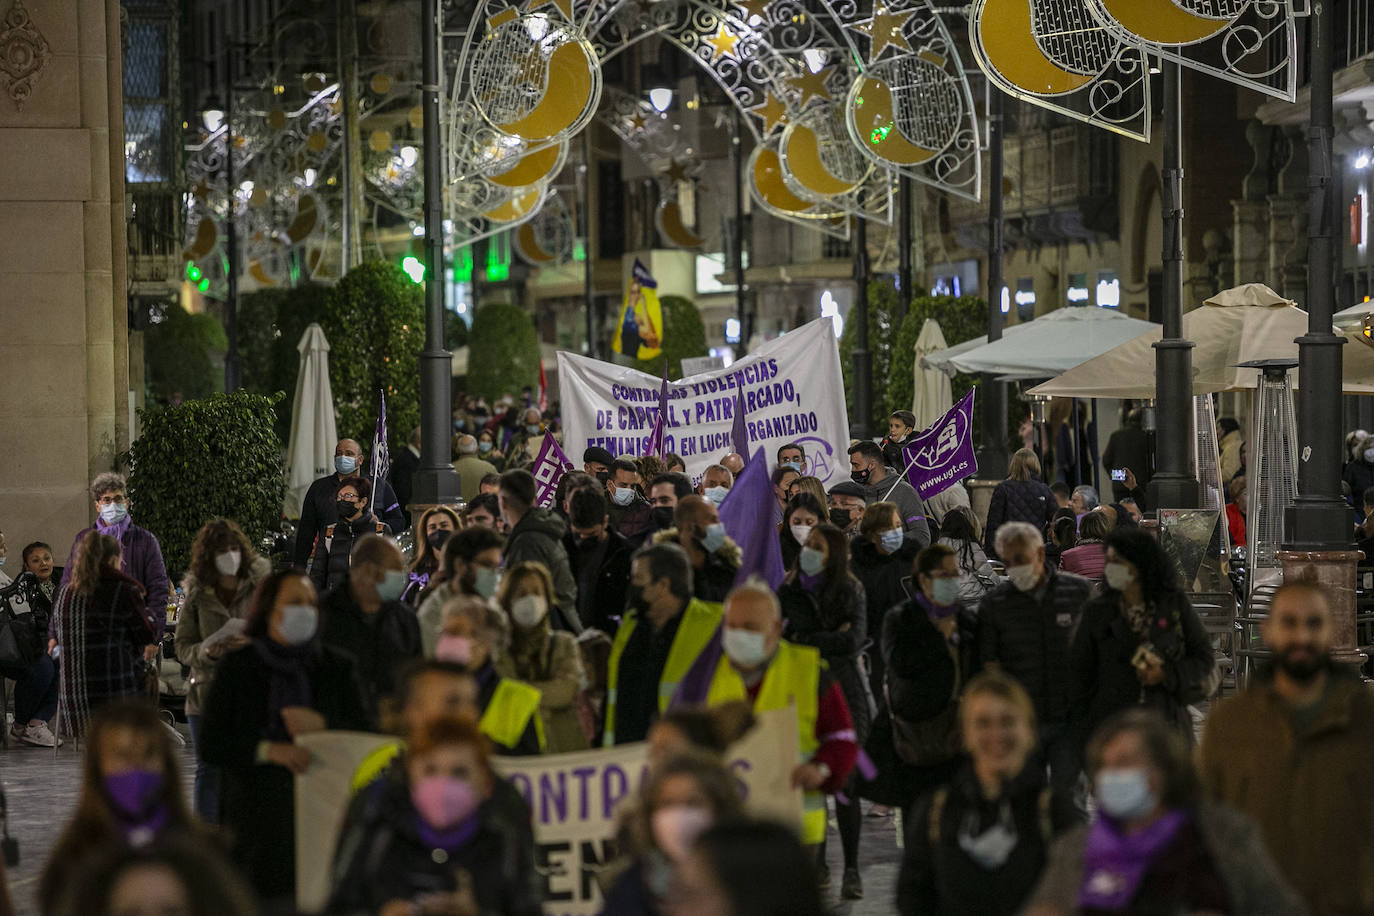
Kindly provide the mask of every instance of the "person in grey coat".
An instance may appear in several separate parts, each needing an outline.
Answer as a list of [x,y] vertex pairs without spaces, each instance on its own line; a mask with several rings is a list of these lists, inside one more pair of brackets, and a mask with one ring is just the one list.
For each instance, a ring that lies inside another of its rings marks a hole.
[[512,469],[502,473],[497,497],[508,534],[502,559],[508,569],[525,562],[541,563],[550,572],[554,585],[557,602],[577,631],[581,631],[581,622],[576,618],[577,588],[562,541],[567,524],[553,511],[535,506],[535,480],[528,470]]
[[861,441],[849,449],[852,480],[864,488],[866,504],[881,501],[891,502],[897,505],[903,528],[907,539],[916,541],[923,547],[928,545],[931,539],[926,506],[914,489],[894,468],[885,465],[881,448],[871,441]]

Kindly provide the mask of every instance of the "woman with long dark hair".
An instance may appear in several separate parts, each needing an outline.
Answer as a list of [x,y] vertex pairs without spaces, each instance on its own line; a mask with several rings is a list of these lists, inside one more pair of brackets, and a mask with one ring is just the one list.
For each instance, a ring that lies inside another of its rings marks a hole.
[[143,586],[121,572],[122,549],[118,538],[92,530],[77,544],[69,582],[59,592],[54,614],[54,630],[59,653],[60,678],[58,732],[82,736],[93,714],[106,703],[142,693],[150,646],[157,640],[157,623],[145,603]]
[[41,913],[52,914],[61,896],[85,878],[83,865],[88,854],[124,845],[144,845],[172,831],[184,831],[201,840],[205,834],[187,806],[178,763],[179,752],[172,743],[171,735],[150,703],[139,700],[128,700],[105,705],[89,723],[82,765],[82,784],[73,815],[52,849],[39,880],[38,895]]
[[823,503],[817,501],[813,495],[803,492],[790,499],[786,505],[780,530],[780,543],[784,569],[790,570],[795,567],[804,542],[815,527],[828,518],[827,511]]
[[1208,635],[1179,581],[1178,574],[1159,542],[1141,529],[1121,529],[1110,534],[1105,541],[1104,593],[1087,602],[1070,651],[1070,713],[1076,732],[1084,742],[1113,712],[1138,705],[1156,710],[1192,741],[1193,729],[1188,704],[1208,698],[1215,662]]
[[[845,693],[858,745],[865,743],[871,719],[868,689],[859,659],[867,638],[867,603],[863,586],[850,570],[848,541],[841,529],[825,522],[812,528],[803,544],[796,567],[787,576],[778,592],[788,641],[817,648]],[[840,829],[844,858],[844,871],[841,894],[844,899],[860,899],[863,893],[857,860],[862,815],[852,776],[844,802],[836,801],[836,814]]]
[[311,764],[311,753],[294,743],[296,736],[325,729],[370,730],[363,694],[351,658],[320,642],[317,594],[310,580],[299,570],[271,575],[257,588],[245,632],[251,644],[224,656],[202,709],[202,756],[223,771],[221,812],[234,838],[233,856],[264,901],[288,899],[295,891],[294,774],[305,772]]
[[462,528],[462,522],[457,512],[449,506],[432,506],[423,512],[414,527],[415,535],[414,559],[409,568],[407,585],[400,599],[413,607],[418,607],[422,594],[434,578],[441,565],[441,552],[446,539]]
[[271,562],[255,553],[249,540],[236,523],[227,519],[214,519],[202,527],[192,545],[190,569],[183,586],[185,598],[175,631],[175,651],[180,662],[192,670],[184,708],[197,754],[194,790],[195,811],[209,823],[219,822],[219,770],[205,762],[200,753],[201,716],[200,711],[219,661],[227,653],[250,643],[243,632],[255,589],[271,570]]

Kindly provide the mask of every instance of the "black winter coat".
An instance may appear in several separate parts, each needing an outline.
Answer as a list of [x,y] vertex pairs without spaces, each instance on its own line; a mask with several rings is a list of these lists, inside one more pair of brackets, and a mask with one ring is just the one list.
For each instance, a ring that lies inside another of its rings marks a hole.
[[906,538],[896,553],[886,554],[866,538],[859,538],[851,542],[851,570],[863,585],[867,602],[868,631],[872,644],[868,653],[870,682],[880,706],[885,664],[880,642],[886,616],[890,610],[910,598],[902,584],[902,579],[912,576],[915,558],[921,548],[918,542]]
[[821,592],[813,593],[802,587],[794,571],[777,590],[785,623],[785,637],[792,642],[817,648],[833,677],[839,682],[844,693],[858,741],[862,747],[872,722],[866,684],[859,657],[868,639],[866,601],[862,583],[851,575],[839,593],[843,597],[823,609],[820,602]]
[[[256,762],[257,744],[267,737],[271,672],[253,645],[226,654],[220,662],[202,710],[202,731],[197,751],[204,760],[223,769],[221,808],[224,825],[232,836],[233,857],[260,896],[273,897],[295,892],[295,832],[293,775],[284,766]],[[351,659],[322,644],[307,662],[313,709],[324,717],[327,729],[372,730]]]
[[[336,496],[341,475],[330,474],[314,481],[304,497],[293,550],[294,566],[307,568],[318,537],[322,536],[325,528],[337,521]],[[399,534],[409,526],[399,501],[388,482],[384,479],[374,482],[372,497],[366,507],[382,521],[392,534]]]
[[481,826],[469,842],[456,851],[436,850],[422,841],[416,828],[417,814],[411,800],[409,786],[396,768],[358,793],[349,806],[333,862],[333,887],[326,912],[330,914],[375,914],[392,899],[410,901],[425,895],[451,893],[457,889],[456,872],[460,869],[468,873],[479,913],[507,916],[540,916],[543,882],[535,868],[535,856],[530,831],[502,813],[502,807],[486,802],[479,811]]
[[1071,720],[1081,741],[1085,742],[1103,721],[1118,710],[1137,705],[1156,709],[1193,741],[1192,719],[1182,696],[1184,689],[1205,679],[1215,664],[1210,638],[1186,595],[1181,592],[1166,596],[1150,612],[1150,642],[1164,659],[1165,681],[1159,685],[1142,687],[1130,661],[1141,642],[1122,613],[1119,592],[1108,592],[1087,602],[1070,652],[1071,678]]
[[[992,800],[985,798],[971,764],[962,767],[948,785],[922,798],[906,828],[905,853],[898,880],[897,912],[905,916],[1009,916],[1020,911],[1034,889],[1047,860],[1051,836],[1080,823],[1071,800],[1049,795],[1043,767],[1033,761]],[[1002,866],[989,869],[976,861],[960,846],[960,832],[975,835],[997,823],[1005,804],[1017,834],[1017,843]]]
[[367,615],[354,600],[346,580],[321,599],[320,639],[327,645],[348,655],[354,662],[370,716],[376,719],[379,701],[394,695],[401,669],[422,656],[422,645],[416,611],[399,600],[384,603],[375,615]]
[[[570,532],[564,536],[563,542],[577,585],[577,614],[583,627],[600,629],[613,638],[626,607],[626,599],[633,549],[627,538],[612,530],[607,532],[607,540],[593,548],[584,549]],[[595,569],[587,568],[595,563]]]
[[309,574],[318,591],[322,593],[346,581],[350,567],[350,557],[352,549],[357,540],[368,534],[385,534],[388,528],[370,512],[364,512],[361,517],[353,521],[343,520],[324,527],[321,531],[318,546],[311,560]]
[[1070,708],[1069,647],[1082,612],[1092,593],[1093,582],[1079,576],[1058,571],[1049,571],[1042,599],[1037,601],[1035,592],[1023,593],[1008,581],[983,598],[978,613],[978,652],[982,665],[997,663],[1004,672],[1020,681],[1030,694],[1041,726],[1068,723]]
[[1043,534],[1051,521],[1058,505],[1052,490],[1037,478],[1024,481],[1005,479],[994,488],[988,511],[985,529],[985,550],[989,558],[996,558],[995,537],[998,528],[1007,521],[1022,521],[1030,524]]

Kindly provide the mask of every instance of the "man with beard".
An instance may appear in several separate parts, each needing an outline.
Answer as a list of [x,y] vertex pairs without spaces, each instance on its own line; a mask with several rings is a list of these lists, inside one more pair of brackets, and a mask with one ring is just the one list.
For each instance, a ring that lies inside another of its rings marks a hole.
[[1374,794],[1365,790],[1369,762],[1374,759],[1374,698],[1354,670],[1337,665],[1329,658],[1335,631],[1328,596],[1317,583],[1287,582],[1276,591],[1261,634],[1275,661],[1271,670],[1246,692],[1220,703],[1209,717],[1198,757],[1204,791],[1213,799],[1233,806],[1257,821],[1272,856],[1291,885],[1304,896],[1314,914],[1374,913],[1374,836],[1368,828],[1374,821]]
[[569,500],[570,533],[564,541],[578,586],[578,615],[584,627],[594,627],[613,637],[625,606],[633,549],[627,539],[612,528],[607,503],[602,491],[589,487],[582,487],[572,491]]

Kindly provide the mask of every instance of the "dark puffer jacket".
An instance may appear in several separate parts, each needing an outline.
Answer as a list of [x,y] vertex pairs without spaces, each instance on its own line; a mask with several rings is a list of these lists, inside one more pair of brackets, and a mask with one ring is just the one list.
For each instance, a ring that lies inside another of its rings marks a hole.
[[309,574],[317,589],[321,593],[338,585],[348,578],[351,551],[356,541],[370,533],[383,534],[387,532],[387,527],[370,512],[364,512],[359,518],[351,521],[342,520],[325,527],[312,559]]
[[865,591],[859,580],[851,575],[844,587],[837,590],[838,599],[822,609],[822,603],[829,595],[822,589],[812,592],[803,587],[795,570],[780,587],[778,593],[786,626],[785,636],[791,642],[817,648],[832,674],[842,687],[860,746],[867,738],[871,721],[866,684],[860,664],[860,655],[868,639]]
[[1043,534],[1051,521],[1057,508],[1057,501],[1051,489],[1037,478],[1024,481],[1009,479],[1003,481],[994,488],[989,507],[985,529],[985,550],[989,557],[996,558],[995,537],[997,529],[1004,523],[1012,521],[1022,521],[1030,524]]
[[[503,558],[508,569],[522,562],[535,562],[543,564],[550,573],[554,586],[557,605],[571,616],[576,616],[577,600],[577,588],[562,541],[567,527],[563,519],[550,510],[532,506],[511,529],[506,542]],[[582,627],[580,620],[574,622],[579,633]]]
[[1022,592],[1008,581],[982,599],[978,615],[978,648],[982,665],[996,663],[1008,674],[1020,681],[1030,694],[1041,725],[1064,724],[1069,720],[1071,670],[1069,665],[1070,645],[1085,605],[1091,596],[1094,583],[1077,575],[1052,570],[1042,584],[1043,594]]
[[870,681],[875,696],[881,705],[882,687],[885,666],[878,642],[883,631],[884,620],[889,610],[910,598],[902,584],[902,579],[913,574],[914,560],[921,548],[918,542],[907,538],[896,552],[887,555],[866,538],[858,538],[851,543],[851,569],[863,586],[867,603],[868,633],[872,644],[868,653]]

